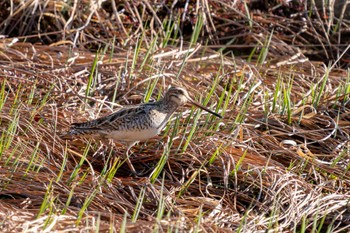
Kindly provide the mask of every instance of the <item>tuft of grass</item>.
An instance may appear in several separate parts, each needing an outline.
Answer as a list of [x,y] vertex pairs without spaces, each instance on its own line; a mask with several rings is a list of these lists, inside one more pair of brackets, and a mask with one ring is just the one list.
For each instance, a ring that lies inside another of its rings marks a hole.
[[320,103],[322,98],[324,97],[324,93],[326,85],[328,80],[329,74],[331,68],[329,65],[327,69],[326,67],[326,71],[324,75],[321,79],[319,83],[318,81],[314,86],[312,90],[313,95],[312,96],[312,103],[315,108],[317,108],[318,107]]
[[96,79],[98,71],[99,51],[95,55],[92,65],[91,70],[89,75],[87,84],[85,92],[86,102],[88,99],[87,97],[91,96],[96,87]]
[[261,47],[261,51],[258,56],[257,61],[260,64],[264,64],[268,55],[269,50],[271,42],[273,35],[274,31],[272,28],[272,31],[271,31],[269,36],[262,46]]
[[[49,210],[49,212],[52,213],[54,201],[53,192],[52,194],[53,190],[52,182],[51,180],[46,189],[46,192],[38,212],[37,217],[38,219],[48,208]],[[50,217],[50,214],[49,215]]]
[[131,218],[131,220],[134,224],[136,222],[138,218],[144,201],[146,190],[146,188],[144,187],[142,188],[141,188],[137,201],[135,205],[134,211]]

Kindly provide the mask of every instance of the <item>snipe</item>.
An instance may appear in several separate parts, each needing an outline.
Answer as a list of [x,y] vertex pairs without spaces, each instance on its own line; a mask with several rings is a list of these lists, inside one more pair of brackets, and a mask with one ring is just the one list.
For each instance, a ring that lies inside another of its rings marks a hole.
[[183,88],[179,87],[170,87],[161,100],[123,108],[118,111],[104,117],[81,123],[73,123],[69,131],[64,138],[77,136],[90,137],[98,139],[110,139],[123,142],[127,145],[126,155],[127,159],[126,160],[129,167],[134,174],[137,174],[129,159],[129,150],[134,144],[140,141],[144,141],[159,134],[160,132],[165,126],[174,112],[181,106],[187,103],[189,103],[202,109],[222,119],[222,116],[201,105],[190,98],[187,91]]

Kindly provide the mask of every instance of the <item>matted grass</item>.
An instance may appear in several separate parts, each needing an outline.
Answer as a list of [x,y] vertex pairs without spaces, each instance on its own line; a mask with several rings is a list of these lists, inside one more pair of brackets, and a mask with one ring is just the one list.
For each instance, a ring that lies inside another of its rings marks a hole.
[[[153,20],[144,22],[137,33],[125,38],[125,46],[115,46],[116,38],[105,33],[103,39],[94,41],[79,36],[79,48],[74,48],[67,43],[46,45],[33,44],[23,41],[11,43],[12,39],[3,39],[0,44],[0,167],[0,211],[2,231],[35,232],[39,231],[152,232],[256,232],[277,231],[346,232],[350,221],[349,210],[349,107],[350,75],[349,70],[307,59],[301,52],[297,58],[292,54],[299,49],[291,44],[283,44],[292,52],[284,54],[275,46],[285,43],[274,33],[266,33],[261,42],[250,55],[234,56],[228,49],[228,45],[220,44],[223,49],[215,51],[208,44],[199,42],[204,34],[214,36],[213,28],[205,14],[199,17],[187,42],[176,37],[175,29],[181,22],[164,23],[162,27],[152,27]],[[171,84],[185,87],[193,98],[224,116],[222,120],[195,108],[184,107],[176,114],[159,137],[133,146],[134,155],[131,160],[136,169],[146,173],[140,177],[132,176],[122,157],[126,148],[121,144],[108,144],[86,139],[64,140],[60,137],[72,123],[93,119],[110,113],[125,105],[157,100]],[[95,27],[114,34],[106,28],[103,20],[95,21],[98,14],[94,14],[84,30],[85,36]],[[142,5],[156,21],[163,17],[152,13],[152,5],[145,1]],[[98,43],[99,50],[88,50],[84,45]],[[124,26],[124,32],[132,27],[120,19]],[[53,9],[54,2],[48,1],[46,9]],[[245,29],[258,25],[254,22],[246,24]],[[191,4],[188,9],[193,11],[195,5]],[[81,10],[75,14],[89,14]],[[16,14],[7,17],[10,22]],[[232,17],[244,17],[238,13]],[[135,6],[125,5],[130,8],[136,10]]]

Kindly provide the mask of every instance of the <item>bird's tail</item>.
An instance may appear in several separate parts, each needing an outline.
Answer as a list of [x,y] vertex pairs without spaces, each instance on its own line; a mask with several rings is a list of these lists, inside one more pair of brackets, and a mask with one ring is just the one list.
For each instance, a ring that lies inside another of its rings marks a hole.
[[83,134],[82,132],[72,127],[68,132],[65,132],[62,136],[61,134],[61,138],[67,140],[67,139],[71,139],[75,138],[75,137]]
[[96,137],[99,135],[100,129],[95,127],[88,127],[90,126],[84,123],[73,123],[70,128],[69,131],[62,135],[61,138],[66,139],[71,139],[79,137]]

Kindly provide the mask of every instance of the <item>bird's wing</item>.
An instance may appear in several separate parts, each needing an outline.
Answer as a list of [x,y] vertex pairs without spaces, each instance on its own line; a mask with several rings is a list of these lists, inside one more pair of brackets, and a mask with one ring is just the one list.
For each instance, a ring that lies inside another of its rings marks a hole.
[[73,123],[71,129],[71,130],[88,131],[105,131],[120,130],[126,127],[131,122],[137,118],[139,119],[140,117],[145,115],[146,111],[144,106],[132,106],[134,107],[130,107],[124,108],[116,112],[111,114],[91,121],[80,123]]

